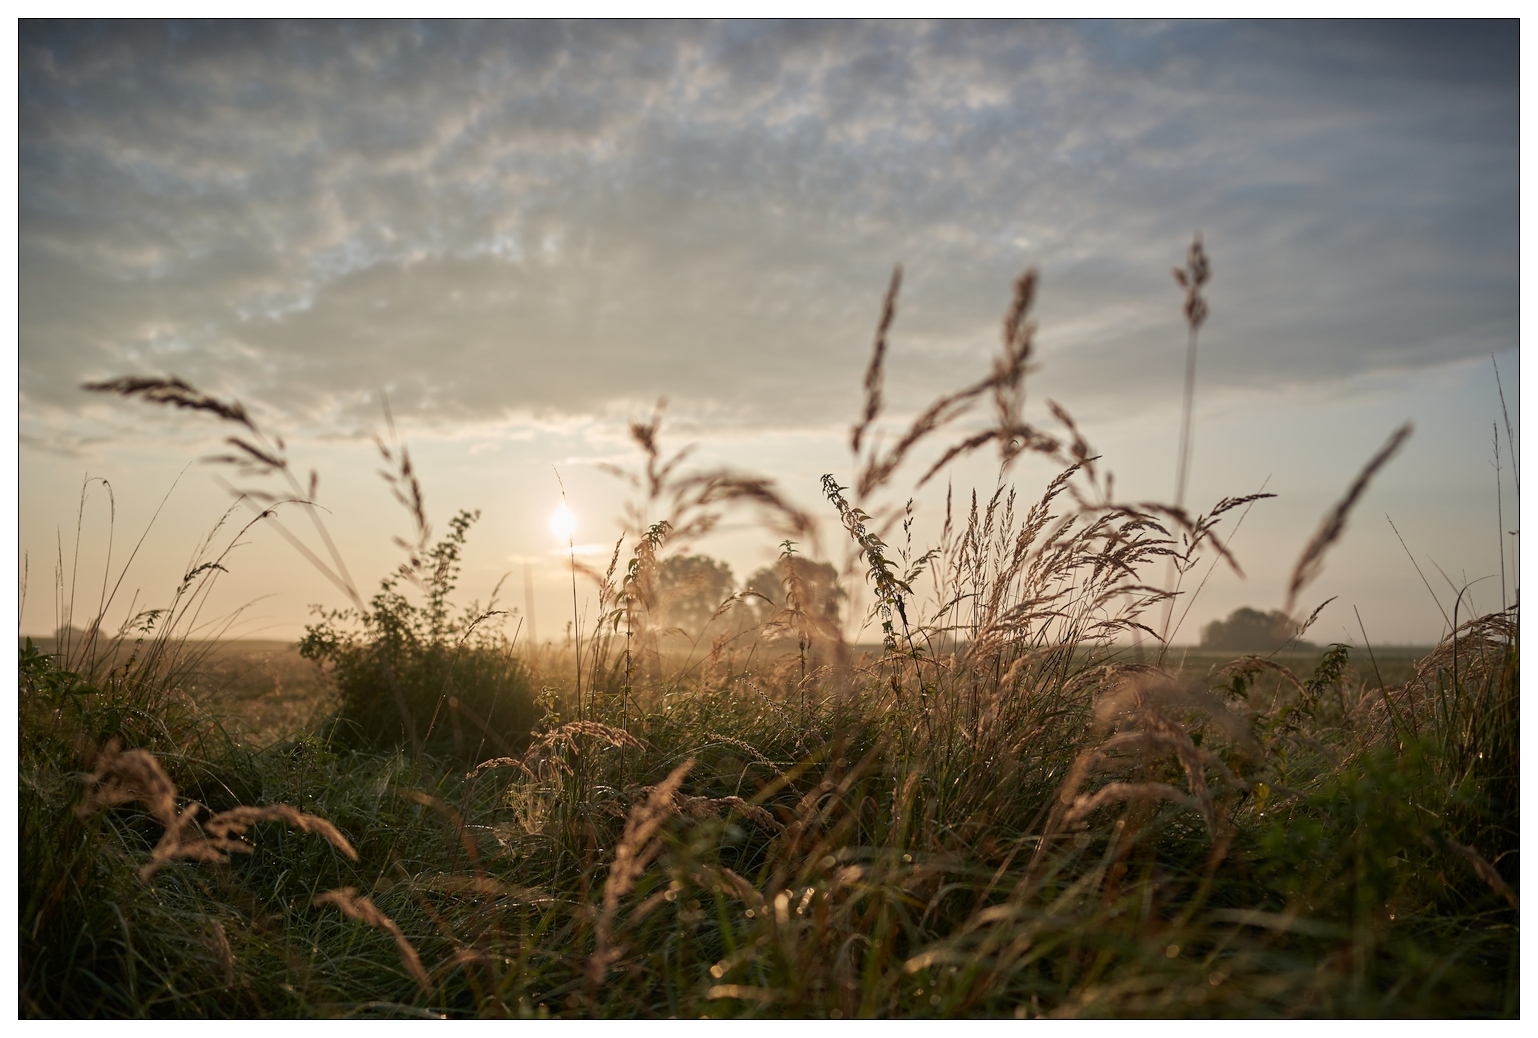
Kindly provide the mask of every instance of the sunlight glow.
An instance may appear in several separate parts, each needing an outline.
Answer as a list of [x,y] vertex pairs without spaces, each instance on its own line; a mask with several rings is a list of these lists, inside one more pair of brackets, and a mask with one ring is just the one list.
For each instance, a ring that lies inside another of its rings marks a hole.
[[550,529],[561,542],[569,542],[577,525],[576,517],[564,503],[551,516],[549,522]]

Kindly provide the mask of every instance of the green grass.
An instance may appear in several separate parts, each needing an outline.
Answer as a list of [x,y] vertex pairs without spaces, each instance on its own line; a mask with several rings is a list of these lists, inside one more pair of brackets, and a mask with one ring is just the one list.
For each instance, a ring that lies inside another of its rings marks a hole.
[[[1511,1015],[1517,1011],[1516,913],[1448,842],[1473,843],[1515,887],[1515,828],[1494,767],[1474,766],[1450,789],[1448,754],[1435,744],[1434,704],[1406,693],[1400,707],[1429,723],[1401,752],[1370,692],[1346,684],[1323,690],[1319,717],[1259,718],[1267,753],[1246,772],[1253,789],[1217,793],[1224,819],[1215,838],[1194,811],[1117,803],[1045,839],[1042,818],[1079,750],[1099,738],[1088,713],[1093,686],[1037,685],[1007,732],[1031,738],[990,740],[961,702],[940,692],[928,712],[947,712],[946,730],[926,731],[924,710],[869,689],[823,700],[765,695],[754,673],[718,688],[695,686],[631,705],[630,729],[645,751],[581,744],[556,782],[492,771],[466,782],[462,771],[400,753],[340,752],[305,734],[261,750],[222,744],[193,717],[172,734],[200,752],[163,746],[159,755],[185,795],[218,810],[240,803],[287,803],[334,821],[362,856],[353,864],[320,839],[269,825],[256,833],[256,853],[219,865],[175,861],[145,884],[136,875],[159,831],[134,805],[77,819],[85,762],[56,726],[47,741],[28,723],[22,762],[22,995],[28,1015],[680,1015]],[[686,757],[697,760],[684,788],[693,797],[741,796],[775,811],[780,831],[737,813],[671,820],[656,859],[618,913],[621,956],[601,986],[587,981],[602,888],[637,786],[655,783]],[[387,935],[310,904],[319,892],[348,885],[370,894],[417,948],[434,979],[431,994],[416,989]],[[1515,700],[1515,653],[1488,647],[1464,699]],[[1134,778],[1182,785],[1177,766],[1152,754],[1123,765]],[[599,695],[595,716],[617,723],[617,702]],[[1263,781],[1298,794],[1256,797]],[[414,790],[441,798],[442,811],[410,798]]]

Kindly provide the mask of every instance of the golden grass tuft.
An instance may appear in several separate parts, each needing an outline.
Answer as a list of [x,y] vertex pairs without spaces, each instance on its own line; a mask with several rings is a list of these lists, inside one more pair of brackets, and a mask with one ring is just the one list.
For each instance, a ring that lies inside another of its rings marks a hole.
[[332,823],[321,817],[305,813],[289,805],[277,804],[262,806],[240,806],[212,816],[203,826],[206,831],[221,839],[241,836],[257,821],[282,821],[294,829],[323,836],[326,840],[352,860],[357,861],[358,855],[350,843]]
[[369,898],[359,895],[355,887],[346,887],[326,891],[316,896],[311,903],[317,907],[328,904],[336,906],[346,917],[383,930],[392,936],[403,964],[425,993],[431,993],[432,984],[415,949],[395,921],[377,908]]
[[555,747],[576,748],[578,737],[595,740],[616,748],[644,749],[643,744],[627,731],[595,721],[573,721],[562,725],[538,739],[529,750],[530,756]]
[[650,789],[646,800],[631,808],[603,890],[602,907],[597,921],[595,949],[589,961],[588,980],[591,989],[604,982],[609,967],[623,951],[611,945],[614,919],[621,899],[632,891],[637,880],[650,862],[663,848],[656,838],[658,831],[667,820],[678,813],[674,798],[683,780],[696,763],[691,757],[672,770],[663,781]]
[[113,740],[99,752],[95,770],[83,780],[95,787],[76,810],[83,817],[112,806],[140,801],[164,828],[148,862],[139,870],[140,879],[146,880],[173,858],[227,864],[229,852],[252,853],[253,848],[239,838],[257,821],[281,821],[301,831],[319,834],[355,862],[359,857],[347,839],[328,820],[302,812],[289,805],[241,806],[213,815],[202,827],[209,836],[195,833],[196,817],[204,806],[194,802],[177,811],[178,789],[152,754],[141,750],[121,751]]

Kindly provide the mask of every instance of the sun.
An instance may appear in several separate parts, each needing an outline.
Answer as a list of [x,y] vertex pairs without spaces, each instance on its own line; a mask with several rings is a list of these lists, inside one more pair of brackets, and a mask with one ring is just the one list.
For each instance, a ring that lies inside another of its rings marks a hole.
[[550,516],[549,525],[551,530],[560,541],[570,541],[577,524],[577,519],[567,506],[563,504]]

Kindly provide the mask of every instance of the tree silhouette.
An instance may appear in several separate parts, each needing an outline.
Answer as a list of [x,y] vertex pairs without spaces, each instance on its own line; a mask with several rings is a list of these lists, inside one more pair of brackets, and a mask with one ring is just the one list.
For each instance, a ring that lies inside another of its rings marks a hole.
[[1300,630],[1299,625],[1280,610],[1267,613],[1248,607],[1240,607],[1225,620],[1215,620],[1204,626],[1201,648],[1227,651],[1250,652],[1272,652],[1291,642],[1288,647],[1303,651],[1318,648],[1312,643],[1299,639],[1293,640]]
[[669,558],[660,565],[657,579],[658,595],[666,624],[683,630],[692,637],[698,637],[724,600],[733,594],[735,581],[729,565],[705,555],[688,555]]

